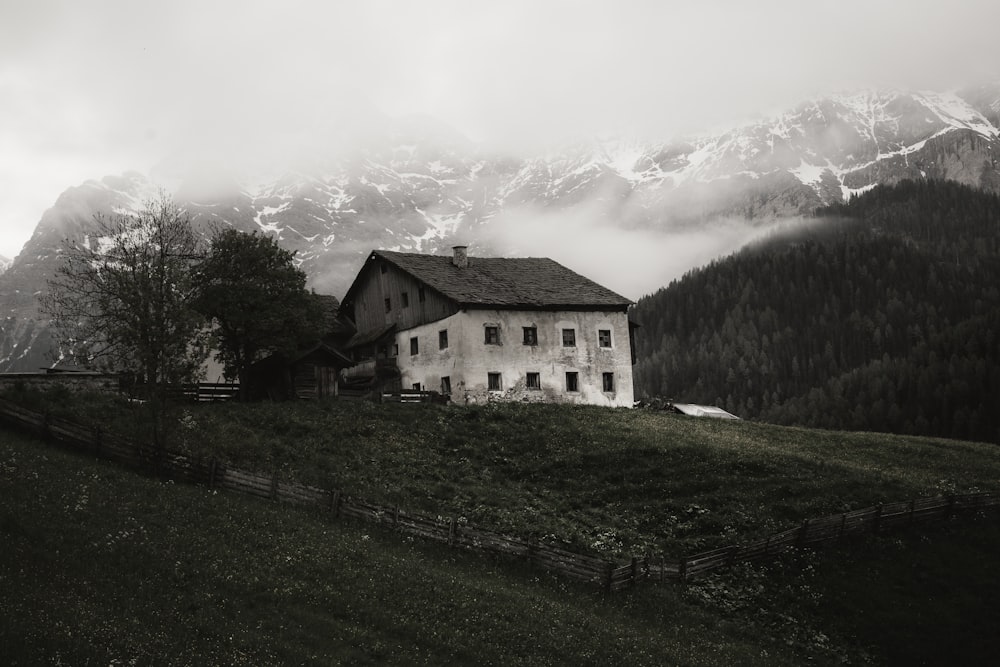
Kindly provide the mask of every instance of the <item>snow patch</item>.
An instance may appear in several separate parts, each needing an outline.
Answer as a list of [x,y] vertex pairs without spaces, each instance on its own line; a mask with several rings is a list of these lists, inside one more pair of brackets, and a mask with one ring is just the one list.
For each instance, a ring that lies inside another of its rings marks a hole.
[[787,171],[797,177],[800,182],[807,185],[811,185],[819,182],[824,172],[828,171],[830,168],[829,164],[819,166],[807,164],[805,160],[801,160],[799,167],[795,168],[789,168]]
[[255,214],[254,221],[263,232],[280,235],[281,227],[276,221],[272,220],[264,221],[263,218],[273,218],[274,216],[287,210],[292,206],[292,202],[285,202],[278,206],[265,206],[260,211]]
[[990,138],[1000,137],[1000,131],[996,128],[982,115],[961,98],[953,93],[940,93],[928,91],[924,91],[915,96],[921,103],[952,128],[959,129],[971,129]]
[[871,183],[871,184],[863,186],[859,188],[849,188],[846,186],[841,186],[842,195],[845,202],[854,197],[869,191],[876,187],[879,183]]
[[429,241],[435,239],[444,239],[455,234],[460,224],[464,214],[461,212],[453,214],[429,214],[417,207],[416,209],[428,224],[428,230],[421,236],[414,236],[413,239],[417,251],[420,252],[425,241]]

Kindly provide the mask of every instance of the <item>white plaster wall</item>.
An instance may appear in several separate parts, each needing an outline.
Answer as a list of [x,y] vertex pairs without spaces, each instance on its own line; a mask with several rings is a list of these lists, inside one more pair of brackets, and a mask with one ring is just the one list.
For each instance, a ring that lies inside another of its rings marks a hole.
[[[543,401],[631,407],[634,400],[628,321],[625,312],[607,312],[471,310],[461,312],[436,322],[397,333],[396,339],[399,349],[398,363],[404,389],[419,383],[425,390],[440,390],[441,376],[450,377],[453,402],[475,403],[493,400]],[[488,325],[500,327],[500,345],[486,345],[484,328]],[[530,347],[523,344],[523,327],[536,326],[539,344]],[[487,389],[488,375],[491,371],[502,374],[502,390],[496,393]],[[562,347],[562,331],[565,327],[576,330],[576,347]],[[578,372],[579,392],[567,392],[565,374],[569,371]],[[525,383],[527,372],[540,373],[541,390],[527,389]],[[611,330],[611,348],[599,348],[598,329]],[[603,392],[603,372],[614,372],[615,392]],[[448,329],[449,347],[440,351],[438,331]],[[410,338],[418,337],[419,353],[410,356]]]

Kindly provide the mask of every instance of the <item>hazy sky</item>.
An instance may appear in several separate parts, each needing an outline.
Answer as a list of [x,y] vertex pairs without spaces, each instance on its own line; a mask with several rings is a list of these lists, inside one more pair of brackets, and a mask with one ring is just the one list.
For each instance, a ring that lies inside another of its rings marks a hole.
[[423,113],[440,119],[475,140],[520,151],[573,138],[619,134],[659,140],[704,132],[792,106],[811,95],[870,86],[943,89],[1000,76],[996,38],[1000,7],[996,0],[902,1],[722,0],[570,2],[557,0],[344,2],[74,1],[0,0],[0,255],[14,256],[61,191],[84,180],[131,169],[145,171],[173,152],[193,145],[221,151],[248,143],[266,153],[309,145],[336,127],[378,116]]

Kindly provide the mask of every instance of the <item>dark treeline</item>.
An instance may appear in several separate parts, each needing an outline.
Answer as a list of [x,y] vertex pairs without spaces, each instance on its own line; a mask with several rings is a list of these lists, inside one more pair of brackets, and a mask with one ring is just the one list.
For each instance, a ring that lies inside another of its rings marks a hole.
[[634,318],[643,325],[637,337],[636,393],[721,406],[743,417],[788,424],[931,435],[1000,442],[1000,197],[948,182],[919,181],[874,189],[844,204],[824,209],[794,232],[783,233],[688,274],[636,304]]

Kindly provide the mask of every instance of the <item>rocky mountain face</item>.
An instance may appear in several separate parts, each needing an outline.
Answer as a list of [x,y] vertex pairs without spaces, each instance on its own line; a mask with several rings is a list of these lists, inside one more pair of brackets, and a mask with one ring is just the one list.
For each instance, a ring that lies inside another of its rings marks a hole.
[[10,259],[0,254],[0,274],[4,273],[11,264],[13,260]]
[[[784,114],[709,137],[655,146],[630,142],[590,142],[527,158],[489,154],[451,134],[415,126],[396,131],[360,150],[301,164],[277,177],[256,179],[214,172],[211,179],[190,176],[176,188],[175,199],[204,231],[221,225],[271,234],[292,251],[316,290],[341,296],[369,251],[375,248],[428,252],[443,251],[457,238],[471,244],[474,252],[504,254],[518,249],[503,232],[505,220],[514,215],[544,223],[551,212],[599,218],[599,224],[627,230],[644,229],[662,232],[667,250],[671,233],[701,228],[717,219],[747,220],[754,224],[803,213],[882,184],[920,178],[952,180],[996,192],[1000,189],[1000,85],[971,89],[958,94],[878,92],[833,96],[808,102]],[[49,365],[58,355],[39,320],[37,298],[56,265],[62,240],[86,234],[95,215],[133,210],[156,190],[150,178],[133,172],[68,189],[44,215],[31,239],[0,279],[0,371],[30,370]]]

